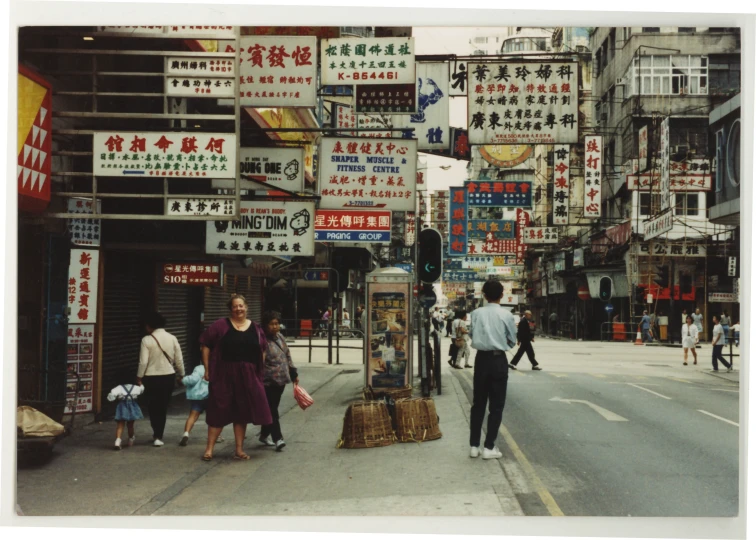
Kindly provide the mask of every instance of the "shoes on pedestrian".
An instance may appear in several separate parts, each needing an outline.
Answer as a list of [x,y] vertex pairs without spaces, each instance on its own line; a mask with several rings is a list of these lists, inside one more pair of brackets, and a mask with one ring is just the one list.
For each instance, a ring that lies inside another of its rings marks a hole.
[[187,446],[189,438],[189,436],[188,432],[185,432],[182,437],[179,443],[179,446]]
[[276,446],[276,444],[272,441],[272,437],[269,435],[266,437],[262,437],[262,434],[258,439],[261,444],[268,446]]
[[117,438],[115,441],[114,446],[114,450],[119,451],[122,449],[121,444],[122,442],[120,438]]
[[503,455],[497,447],[490,449],[484,447],[482,453],[482,459],[486,460],[489,459],[500,459]]
[[135,441],[135,436],[129,437],[127,445],[130,447],[134,445]]
[[286,444],[283,439],[281,439],[275,442],[275,448],[277,452],[281,452],[286,445]]
[[470,450],[470,458],[475,458],[479,457],[480,453],[480,451],[479,447],[471,447]]
[[542,368],[539,366],[537,365],[532,367],[532,370],[541,371],[542,371]]
[[221,436],[220,436],[216,439],[216,443],[221,443],[225,442],[225,439]]
[[452,366],[456,369],[463,369],[463,367],[456,364],[455,364]]
[[153,446],[158,447],[164,446],[164,445],[163,441],[159,439],[155,439],[153,442]]
[[510,363],[509,366],[509,368],[513,370],[517,370],[517,367],[512,363]]
[[687,362],[683,362],[683,365],[687,366],[689,364]]
[[452,360],[450,359],[448,362],[448,364],[452,367],[454,367],[454,364]]
[[472,367],[474,366],[467,364],[463,367],[468,368],[474,368]]
[[717,372],[720,370],[716,369],[712,369],[709,371],[713,372]]

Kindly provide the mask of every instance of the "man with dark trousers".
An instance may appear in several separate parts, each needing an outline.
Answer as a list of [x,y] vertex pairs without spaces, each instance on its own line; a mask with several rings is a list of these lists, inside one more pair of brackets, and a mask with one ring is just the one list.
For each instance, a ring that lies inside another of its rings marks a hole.
[[[497,281],[488,281],[483,285],[482,292],[488,304],[472,312],[469,334],[472,339],[472,347],[477,350],[474,367],[473,384],[473,404],[471,408],[470,435],[470,458],[476,458],[482,453],[483,459],[500,459],[503,455],[495,445],[502,418],[505,403],[509,368],[505,352],[512,349],[515,345],[516,331],[513,316],[510,311],[499,307],[504,291],[502,284]],[[487,402],[489,410],[486,439],[481,453],[480,445],[481,433]]]
[[532,365],[532,370],[541,370],[536,360],[532,342],[534,338],[531,330],[530,323],[533,314],[529,310],[525,312],[525,316],[521,318],[518,325],[517,336],[519,348],[509,366],[512,369],[516,370],[518,362],[526,352],[528,359]]

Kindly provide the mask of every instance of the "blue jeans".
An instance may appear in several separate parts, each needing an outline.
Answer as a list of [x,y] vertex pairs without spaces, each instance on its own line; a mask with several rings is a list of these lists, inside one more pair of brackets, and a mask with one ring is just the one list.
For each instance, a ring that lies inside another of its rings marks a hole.
[[647,327],[642,329],[642,341],[644,344],[647,340],[650,342],[654,341],[650,333],[650,329],[651,328]]
[[726,345],[730,342],[728,340],[729,334],[729,325],[722,325],[724,333],[724,345]]
[[718,371],[718,361],[720,361],[729,369],[731,368],[731,364],[725,360],[722,354],[723,345],[713,345],[712,360],[713,369]]

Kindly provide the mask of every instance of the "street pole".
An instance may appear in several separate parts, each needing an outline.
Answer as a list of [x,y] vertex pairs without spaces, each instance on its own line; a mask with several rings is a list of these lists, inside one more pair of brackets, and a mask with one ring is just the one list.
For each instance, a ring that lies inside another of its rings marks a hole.
[[[670,266],[671,264],[670,275],[670,312],[668,318],[668,338],[670,343],[673,343],[672,334],[672,329],[677,327],[673,321],[675,320],[675,264],[674,259],[675,258],[671,257]],[[673,328],[673,323],[675,325]]]

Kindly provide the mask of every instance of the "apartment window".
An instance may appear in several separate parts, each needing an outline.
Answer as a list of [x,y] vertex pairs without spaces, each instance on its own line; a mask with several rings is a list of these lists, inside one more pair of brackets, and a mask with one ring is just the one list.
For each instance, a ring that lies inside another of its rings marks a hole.
[[477,37],[473,39],[475,43],[488,43],[488,38],[486,37]]
[[597,71],[597,75],[601,73],[603,69],[602,58],[602,50],[603,49],[599,48],[596,54],[595,59],[595,64]]
[[711,33],[740,33],[740,28],[738,27],[709,27],[708,30]]
[[695,27],[678,27],[678,33],[694,33],[695,31]]
[[709,59],[709,73],[710,95],[727,95],[736,93],[740,90],[741,68],[740,58],[736,55],[729,55],[725,56],[711,56]]
[[[640,193],[640,216],[649,216],[661,208],[661,194],[653,194],[653,199],[650,193]],[[653,208],[651,205],[653,202]]]
[[659,33],[660,31],[660,27],[642,27],[642,33]]
[[632,67],[629,71],[629,75],[632,82],[632,91],[634,95],[640,90],[641,95],[682,95],[686,94],[699,95],[708,95],[708,58],[704,56],[691,55],[669,56],[655,56],[651,55],[633,59]]
[[698,216],[699,212],[699,197],[698,193],[692,193],[688,194],[682,193],[678,193],[674,195],[675,199],[675,215],[682,216]]

